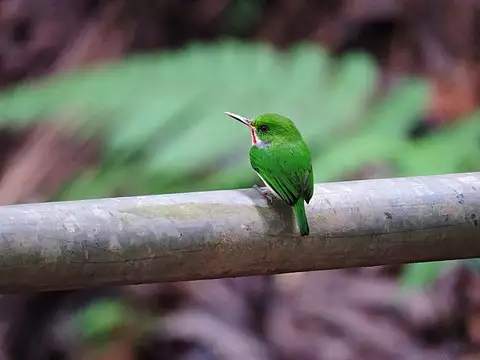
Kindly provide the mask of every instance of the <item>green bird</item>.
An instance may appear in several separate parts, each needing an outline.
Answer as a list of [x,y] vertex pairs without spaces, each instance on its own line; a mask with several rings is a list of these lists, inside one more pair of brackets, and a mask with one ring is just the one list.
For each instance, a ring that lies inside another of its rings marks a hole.
[[228,112],[224,113],[249,127],[251,132],[252,146],[249,153],[251,165],[270,191],[265,192],[257,186],[254,187],[263,194],[268,200],[272,201],[271,193],[283,199],[288,205],[292,206],[300,232],[302,236],[309,234],[309,227],[306,215],[304,201],[308,204],[313,195],[314,185],[310,151],[292,120],[282,115],[269,113],[261,115],[253,120]]

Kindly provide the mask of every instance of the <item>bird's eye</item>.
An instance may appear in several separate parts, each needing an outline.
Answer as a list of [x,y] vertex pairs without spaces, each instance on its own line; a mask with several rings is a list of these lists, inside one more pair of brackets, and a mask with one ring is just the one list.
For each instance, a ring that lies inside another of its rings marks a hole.
[[266,125],[262,125],[259,127],[259,131],[263,132],[267,132],[269,129],[270,128]]

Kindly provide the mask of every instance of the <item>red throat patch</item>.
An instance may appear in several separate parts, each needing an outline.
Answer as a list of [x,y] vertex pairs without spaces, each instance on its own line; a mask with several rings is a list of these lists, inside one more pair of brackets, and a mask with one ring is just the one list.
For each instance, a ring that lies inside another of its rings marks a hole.
[[255,137],[255,132],[253,128],[250,128],[251,132],[252,144],[254,144],[254,146],[257,142],[256,135]]

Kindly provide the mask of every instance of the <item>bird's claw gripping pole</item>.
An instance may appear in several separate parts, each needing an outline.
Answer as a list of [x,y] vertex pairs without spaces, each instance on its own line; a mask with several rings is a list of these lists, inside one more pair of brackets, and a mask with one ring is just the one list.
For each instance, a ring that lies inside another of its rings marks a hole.
[[258,185],[254,184],[253,187],[255,189],[267,200],[269,204],[272,204],[274,201],[274,196],[270,190],[268,189],[264,189],[259,187]]

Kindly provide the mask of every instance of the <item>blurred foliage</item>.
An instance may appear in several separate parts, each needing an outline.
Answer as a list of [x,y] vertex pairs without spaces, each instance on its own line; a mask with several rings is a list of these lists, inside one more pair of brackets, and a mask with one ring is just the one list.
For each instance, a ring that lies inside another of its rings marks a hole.
[[76,318],[78,328],[80,331],[82,336],[86,341],[100,345],[108,341],[112,334],[126,326],[127,320],[126,318],[129,313],[128,310],[124,304],[117,300],[100,300],[92,303],[87,308],[80,311]]
[[444,261],[440,262],[435,262],[415,263],[407,265],[405,268],[402,275],[402,280],[401,284],[403,289],[408,290],[421,288],[432,283],[441,273],[450,268],[454,266],[459,264],[461,262],[455,261]]
[[127,351],[131,352],[134,346],[151,328],[153,317],[146,313],[142,313],[128,304],[123,299],[114,298],[110,299],[97,299],[88,304],[85,308],[81,308],[74,317],[75,326],[80,336],[81,341],[84,345],[83,350],[90,354],[86,358],[97,358],[101,359],[118,358],[118,353]]
[[[294,119],[311,148],[316,182],[339,180],[367,165],[387,162],[392,164],[395,172],[391,176],[413,176],[467,171],[479,168],[480,159],[477,155],[480,129],[479,112],[429,137],[413,142],[408,138],[408,130],[423,114],[428,101],[429,87],[425,80],[412,78],[403,81],[381,100],[374,96],[380,71],[370,57],[360,53],[352,53],[335,62],[325,49],[315,45],[301,44],[286,52],[278,52],[266,44],[247,44],[231,41],[225,41],[214,45],[192,44],[183,50],[132,56],[116,63],[79,70],[34,83],[23,84],[0,94],[0,124],[21,127],[37,121],[59,121],[86,137],[98,136],[102,138],[102,162],[98,169],[89,169],[66,185],[57,198],[61,200],[93,198],[123,195],[161,193],[248,187],[257,181],[248,161],[249,133],[222,113],[228,110],[251,118],[264,112],[278,112]],[[410,277],[424,278],[418,274],[423,265],[426,278],[438,271],[438,266],[420,264],[406,272],[406,283],[413,283]],[[256,5],[250,1],[239,5],[254,18]]]

